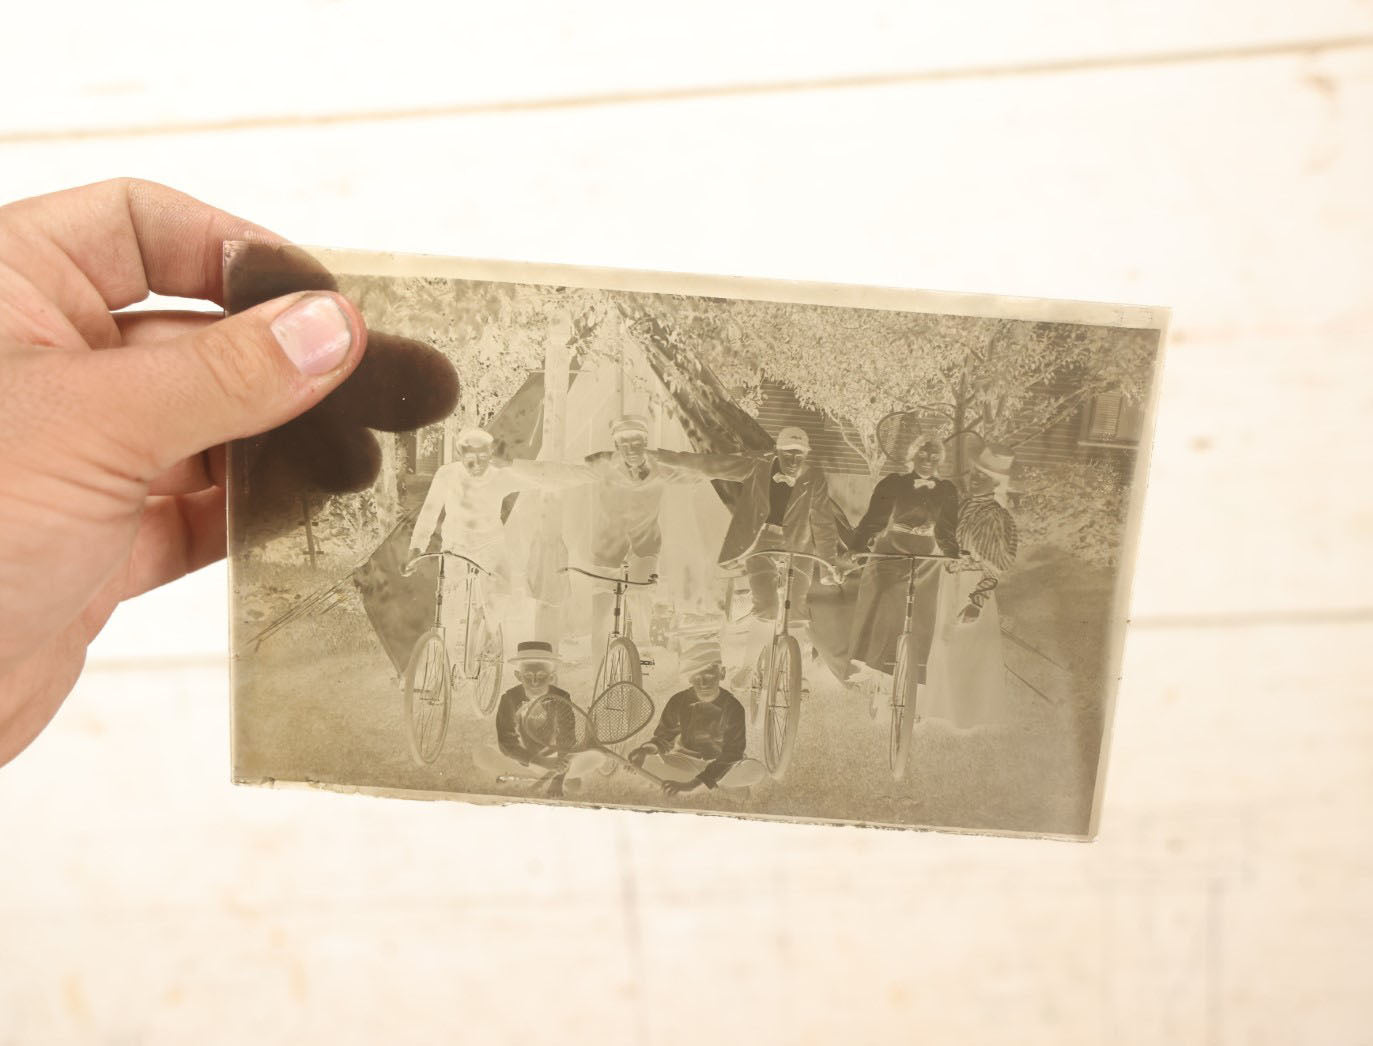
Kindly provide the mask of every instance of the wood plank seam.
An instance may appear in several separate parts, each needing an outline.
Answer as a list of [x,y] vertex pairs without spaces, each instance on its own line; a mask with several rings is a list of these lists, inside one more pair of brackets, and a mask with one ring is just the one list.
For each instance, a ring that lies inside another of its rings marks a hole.
[[299,128],[593,108],[636,104],[764,96],[801,91],[863,89],[985,79],[1017,78],[1291,56],[1314,56],[1373,47],[1373,33],[1293,41],[1160,52],[1053,59],[1036,62],[851,75],[737,84],[703,85],[551,97],[303,115],[295,114],[264,115],[198,122],[193,121],[0,133],[0,146],[268,129]]

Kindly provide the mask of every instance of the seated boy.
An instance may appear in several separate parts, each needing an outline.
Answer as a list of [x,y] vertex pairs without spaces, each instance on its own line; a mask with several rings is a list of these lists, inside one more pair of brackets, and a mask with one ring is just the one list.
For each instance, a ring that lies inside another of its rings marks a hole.
[[[526,641],[518,644],[517,652],[510,660],[519,684],[502,694],[496,713],[496,741],[479,747],[473,755],[477,766],[496,775],[548,779],[550,795],[561,795],[562,777],[567,768],[567,759],[575,744],[575,722],[568,692],[554,685],[559,659],[548,642]],[[568,703],[557,717],[552,745],[530,737],[525,727],[525,717],[534,705],[550,695]]]
[[689,685],[668,699],[651,740],[630,752],[630,761],[665,781],[663,790],[668,797],[701,788],[743,791],[762,779],[766,772],[762,764],[746,756],[746,715],[740,702],[720,685],[724,673],[719,642],[714,640],[701,640],[683,652],[679,669]]

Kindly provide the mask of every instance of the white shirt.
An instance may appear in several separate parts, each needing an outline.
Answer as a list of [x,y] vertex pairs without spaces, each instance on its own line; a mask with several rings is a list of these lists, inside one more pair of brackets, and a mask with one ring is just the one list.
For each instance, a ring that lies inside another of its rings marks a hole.
[[441,541],[443,549],[459,552],[481,549],[501,540],[503,535],[501,516],[502,502],[512,493],[551,485],[524,462],[517,461],[506,467],[490,466],[482,476],[472,477],[461,462],[453,462],[441,467],[435,475],[417,518],[409,546],[414,549],[426,550],[442,513]]

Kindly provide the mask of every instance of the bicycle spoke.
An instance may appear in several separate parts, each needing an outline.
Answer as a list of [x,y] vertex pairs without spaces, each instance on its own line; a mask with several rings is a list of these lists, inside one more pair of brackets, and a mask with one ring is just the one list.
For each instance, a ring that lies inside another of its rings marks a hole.
[[421,707],[417,732],[419,739],[419,746],[422,753],[427,755],[430,751],[430,743],[431,732],[436,716],[432,703],[427,703]]

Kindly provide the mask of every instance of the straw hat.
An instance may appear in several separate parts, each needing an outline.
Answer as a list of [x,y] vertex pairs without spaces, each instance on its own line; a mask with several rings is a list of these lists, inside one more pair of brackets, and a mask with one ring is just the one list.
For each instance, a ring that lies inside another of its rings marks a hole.
[[986,444],[979,451],[972,463],[976,468],[994,478],[1002,480],[1009,479],[1014,458],[1014,454],[1006,447],[996,444]]
[[509,663],[516,665],[528,662],[537,662],[555,665],[560,663],[560,659],[553,649],[550,643],[544,641],[533,640],[519,642],[516,653],[509,659]]

